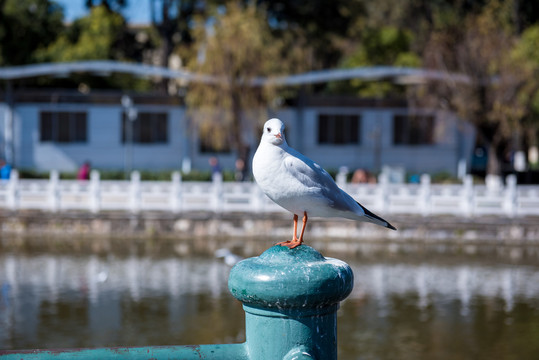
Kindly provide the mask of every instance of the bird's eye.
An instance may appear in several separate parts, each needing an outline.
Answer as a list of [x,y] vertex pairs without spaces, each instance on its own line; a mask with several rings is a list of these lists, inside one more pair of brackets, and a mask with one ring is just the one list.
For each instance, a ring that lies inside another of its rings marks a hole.
[[269,127],[267,127],[266,130],[267,132],[271,132],[271,128]]

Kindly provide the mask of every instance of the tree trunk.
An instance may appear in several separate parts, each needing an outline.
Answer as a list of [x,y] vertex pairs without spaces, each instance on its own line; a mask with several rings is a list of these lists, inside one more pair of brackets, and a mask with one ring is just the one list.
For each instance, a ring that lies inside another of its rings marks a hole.
[[489,144],[488,149],[488,158],[487,167],[486,171],[487,175],[501,175],[501,162],[498,156],[498,145],[493,141]]
[[486,147],[488,157],[486,171],[486,175],[501,175],[501,167],[502,161],[501,154],[503,153],[500,148],[503,143],[503,136],[502,136],[498,126],[490,124],[484,122],[476,125],[477,134],[482,144],[484,144]]
[[242,109],[240,96],[241,91],[237,89],[232,91],[232,125],[234,147],[237,153],[237,158],[242,160],[246,169],[248,166],[249,150],[249,146],[245,142],[243,138],[242,129],[242,123],[241,119],[242,113]]

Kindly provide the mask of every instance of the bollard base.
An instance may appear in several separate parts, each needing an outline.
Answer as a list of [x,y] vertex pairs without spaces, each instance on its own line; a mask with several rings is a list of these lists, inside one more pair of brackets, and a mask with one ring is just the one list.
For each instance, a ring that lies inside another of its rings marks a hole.
[[353,274],[349,266],[340,260],[325,258],[317,251],[309,246],[304,245],[291,249],[277,245],[267,250],[258,257],[246,259],[235,265],[229,277],[229,288],[232,294],[243,303],[243,307],[246,313],[246,342],[250,360],[275,359],[321,359],[332,360],[337,359],[337,350],[336,313],[340,302],[351,292],[353,284]]

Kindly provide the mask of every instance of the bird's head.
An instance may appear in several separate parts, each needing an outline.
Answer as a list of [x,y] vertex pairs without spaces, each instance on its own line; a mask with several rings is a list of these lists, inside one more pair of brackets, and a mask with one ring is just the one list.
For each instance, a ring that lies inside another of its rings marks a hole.
[[278,146],[286,142],[284,131],[285,126],[283,122],[277,118],[273,118],[268,120],[264,125],[261,141],[269,143]]

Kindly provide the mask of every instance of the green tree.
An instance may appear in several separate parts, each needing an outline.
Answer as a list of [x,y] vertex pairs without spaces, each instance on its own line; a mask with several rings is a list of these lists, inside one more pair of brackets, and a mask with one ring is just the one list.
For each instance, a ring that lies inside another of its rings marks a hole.
[[[99,5],[91,8],[88,15],[77,20],[63,31],[54,42],[47,47],[36,51],[36,59],[42,62],[66,62],[88,60],[98,60],[141,61],[143,52],[151,47],[151,43],[141,44],[135,40],[135,35],[129,31],[126,21],[120,13],[110,10],[107,6]],[[123,74],[112,74],[106,78],[96,77],[89,74],[71,75],[68,80],[46,79],[40,81],[42,85],[80,86],[106,88],[113,87],[126,88],[138,90],[148,90],[151,86],[150,81]]]
[[[354,47],[357,48],[343,59],[340,67],[345,68],[351,68],[369,66],[387,65],[394,66],[417,67],[421,66],[421,57],[411,51],[411,46],[413,38],[411,32],[390,26],[385,26],[380,28],[368,28],[360,32],[360,39]],[[363,81],[359,79],[354,79],[344,82],[331,83],[328,88],[330,92],[334,92],[356,94],[367,97],[381,97],[391,95],[395,93],[403,93],[404,89],[402,86],[398,86],[389,81]]]
[[69,28],[60,35],[56,41],[38,53],[40,60],[44,61],[63,62],[81,60],[121,59],[122,55],[115,52],[115,45],[121,38],[126,25],[122,16],[118,13],[109,11],[106,7],[102,6],[92,7],[89,15],[79,19]]
[[[156,34],[158,39],[156,49],[153,56],[159,66],[165,67],[169,67],[171,59],[173,54],[178,55],[185,64],[192,53],[190,50],[193,42],[193,24],[195,18],[204,19],[207,14],[207,9],[213,6],[214,1],[184,0],[150,0],[150,11],[152,27]],[[169,80],[163,79],[160,83],[161,90],[167,90],[167,85],[170,85]]]
[[272,26],[272,32],[278,36],[287,36],[286,33],[290,32],[294,33],[301,32],[311,49],[314,58],[309,65],[315,68],[333,68],[339,63],[343,50],[339,45],[342,40],[347,38],[349,28],[356,22],[358,17],[366,15],[365,4],[368,0],[351,1],[347,0],[316,0],[306,1],[298,0],[282,1],[260,0],[256,2],[267,10],[268,18]]
[[529,27],[523,32],[511,54],[511,62],[519,68],[520,77],[524,79],[518,95],[519,104],[526,109],[525,115],[521,122],[521,129],[524,139],[528,146],[539,146],[539,47],[536,45],[539,44],[539,23]]
[[491,0],[478,15],[471,15],[458,27],[453,27],[433,32],[429,43],[425,50],[424,62],[427,67],[459,74],[467,76],[468,81],[458,81],[454,80],[429,82],[426,87],[420,88],[417,94],[420,98],[450,109],[475,125],[479,139],[489,150],[487,174],[499,174],[502,170],[502,163],[509,150],[519,150],[520,142],[514,138],[521,130],[522,121],[530,109],[520,100],[522,88],[526,86],[527,80],[519,62],[512,61],[511,54],[517,39],[509,9],[512,5],[512,1]]
[[37,0],[0,0],[0,65],[19,65],[31,63],[36,61],[35,54],[36,49],[46,46],[54,41],[63,28],[63,13],[61,8],[54,2],[47,0],[43,1]]
[[265,14],[252,5],[244,6],[237,2],[230,2],[223,12],[216,14],[211,25],[205,22],[200,23],[195,34],[195,46],[198,56],[193,57],[188,67],[194,72],[211,76],[217,80],[210,83],[193,83],[189,85],[186,98],[188,108],[193,109],[191,115],[203,142],[217,149],[229,147],[245,160],[248,155],[248,144],[245,137],[246,129],[254,130],[255,126],[265,113],[266,109],[274,94],[274,88],[268,86],[252,87],[252,81],[258,77],[264,77],[281,74],[292,68],[292,64],[299,64],[291,57],[302,57],[298,52],[286,50],[284,42],[272,37]]

